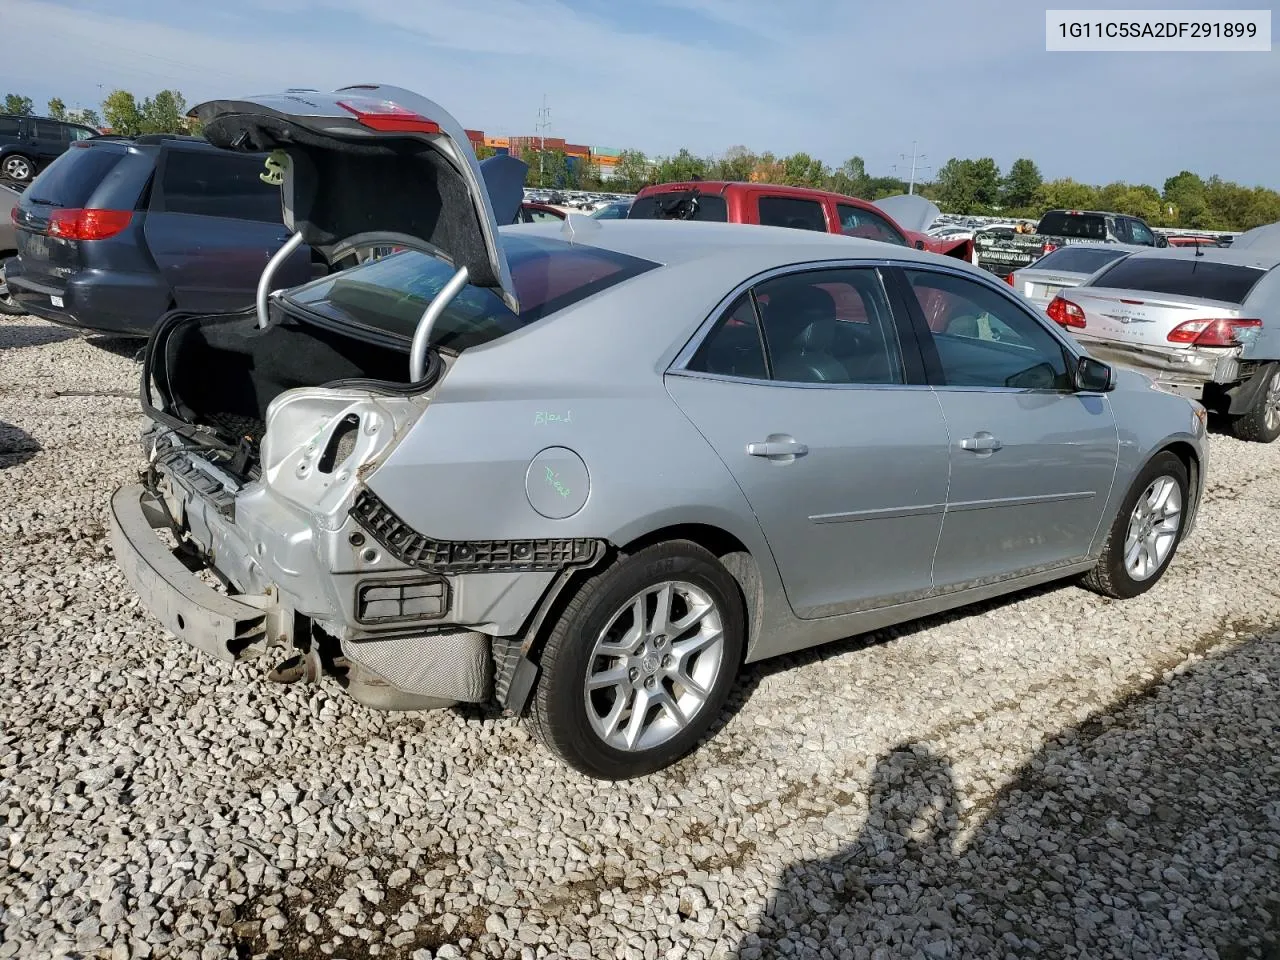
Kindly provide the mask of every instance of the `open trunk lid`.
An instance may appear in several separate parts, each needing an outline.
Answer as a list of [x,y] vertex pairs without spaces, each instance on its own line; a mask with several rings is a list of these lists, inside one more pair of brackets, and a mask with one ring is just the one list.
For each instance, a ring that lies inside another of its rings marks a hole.
[[295,91],[202,103],[190,112],[202,123],[205,137],[219,147],[249,152],[282,151],[287,158],[281,176],[284,223],[333,263],[358,249],[395,244],[421,250],[467,270],[469,284],[493,288],[515,312],[519,307],[507,261],[499,241],[497,225],[513,221],[522,198],[510,164],[496,165],[489,184],[461,125],[438,104],[402,88],[367,83],[329,92]]

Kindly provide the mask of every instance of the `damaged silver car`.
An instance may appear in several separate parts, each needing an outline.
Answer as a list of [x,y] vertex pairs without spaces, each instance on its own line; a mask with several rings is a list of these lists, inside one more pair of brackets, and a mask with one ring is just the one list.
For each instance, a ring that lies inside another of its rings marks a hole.
[[646,774],[688,753],[713,725],[742,664],[1070,576],[1114,597],[1136,596],[1159,581],[1193,522],[1204,479],[1204,408],[1091,358],[1008,287],[966,264],[909,248],[797,230],[569,217],[563,224],[508,226],[520,201],[520,165],[482,171],[460,126],[436,104],[398,88],[367,86],[205,103],[195,110],[211,142],[237,150],[271,152],[289,228],[336,263],[363,249],[397,250],[292,290],[271,293],[269,264],[254,308],[228,315],[171,314],[155,329],[143,361],[146,471],[112,498],[113,547],[125,574],[163,626],[199,650],[229,662],[264,655],[276,681],[332,677],[360,702],[389,710],[492,701],[531,720],[539,738],[575,768],[604,779]]

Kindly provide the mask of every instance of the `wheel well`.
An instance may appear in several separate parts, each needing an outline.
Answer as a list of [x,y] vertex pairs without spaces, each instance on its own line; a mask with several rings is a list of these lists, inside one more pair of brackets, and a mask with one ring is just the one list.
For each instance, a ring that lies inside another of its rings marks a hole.
[[[1182,462],[1188,473],[1188,481],[1190,490],[1195,491],[1199,489],[1199,481],[1201,466],[1198,454],[1192,445],[1183,441],[1175,441],[1162,448],[1161,452],[1171,452]],[[1199,503],[1197,498],[1192,504],[1187,528],[1194,524]]]
[[681,540],[694,542],[715,555],[737,582],[747,624],[747,637],[743,649],[744,655],[754,647],[763,618],[763,586],[759,568],[755,559],[743,543],[731,533],[711,525],[690,523],[670,526],[651,531],[620,548],[623,553],[632,553],[658,543]]

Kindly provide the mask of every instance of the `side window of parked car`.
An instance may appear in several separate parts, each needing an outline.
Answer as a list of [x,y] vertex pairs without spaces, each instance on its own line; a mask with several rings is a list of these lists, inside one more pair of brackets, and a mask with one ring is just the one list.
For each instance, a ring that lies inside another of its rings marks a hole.
[[15,117],[0,117],[0,136],[9,137],[19,137],[21,129],[21,122],[19,118]]
[[229,218],[276,223],[282,222],[280,187],[262,183],[259,175],[264,171],[262,157],[177,149],[168,151],[165,158],[162,184],[164,212]]
[[65,125],[54,121],[36,119],[32,121],[32,134],[34,138],[53,140],[67,140],[67,135]]
[[1155,246],[1155,238],[1151,230],[1139,220],[1129,220],[1129,226],[1132,243],[1137,244]]
[[821,204],[816,201],[790,197],[768,196],[760,196],[759,201],[759,218],[760,224],[826,232],[827,228]]
[[929,326],[947,386],[995,387],[1070,391],[1071,387],[1065,348],[1038,320],[1015,304],[979,282],[951,274],[907,270],[907,276]]
[[837,204],[837,212],[841,222],[841,231],[844,235],[872,239],[907,246],[907,240],[882,217],[867,210],[849,205]]
[[75,141],[89,139],[99,134],[88,128],[72,126],[67,126],[65,129],[70,140]]
[[762,283],[754,290],[763,324],[763,339],[749,297],[741,298],[713,330],[695,356],[690,368],[707,372],[796,383],[863,384],[891,384],[904,382],[900,351],[889,305],[877,272],[873,268],[808,272],[780,277]]

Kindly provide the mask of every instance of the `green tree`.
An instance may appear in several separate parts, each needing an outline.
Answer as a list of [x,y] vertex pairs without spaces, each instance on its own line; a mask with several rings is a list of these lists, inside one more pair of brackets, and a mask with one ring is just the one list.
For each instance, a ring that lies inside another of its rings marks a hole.
[[5,95],[1,112],[8,114],[26,116],[32,115],[34,105],[30,97],[10,93]]
[[526,186],[542,188],[565,188],[571,186],[568,166],[563,151],[527,149],[522,151],[520,157],[529,167],[526,177]]
[[999,201],[1000,178],[998,166],[992,158],[968,159],[950,158],[939,171],[937,179],[940,205],[949,212],[967,214],[986,212]]
[[47,104],[47,115],[53,119],[62,120],[67,119],[67,109],[64,101],[59,98],[55,97],[49,100]]
[[870,179],[867,174],[864,160],[859,156],[853,156],[848,159],[830,175],[826,188],[845,195],[862,198],[866,196],[871,192]]
[[652,166],[643,152],[636,150],[621,150],[612,181],[620,191],[635,192],[653,182]]
[[1211,215],[1207,201],[1205,184],[1202,178],[1193,172],[1184,170],[1174,176],[1165,180],[1163,192],[1163,199],[1166,205],[1174,207],[1173,216],[1176,225],[1201,229],[1211,229]]
[[1097,189],[1089,185],[1080,183],[1068,178],[1045,182],[1041,188],[1041,201],[1044,209],[1088,209],[1097,207]]
[[804,152],[798,152],[782,159],[784,182],[789,185],[816,188],[825,187],[829,177],[829,171],[824,163]]
[[688,181],[697,178],[706,178],[708,170],[707,160],[694,156],[687,148],[682,148],[673,156],[660,158],[656,163],[654,174],[655,182],[659,183]]
[[135,97],[131,92],[119,89],[110,92],[102,101],[102,111],[107,125],[113,133],[125,136],[136,136],[143,132],[144,117]]
[[185,118],[186,103],[179,91],[166,89],[158,92],[153,97],[145,98],[139,109],[141,120],[140,132],[153,134],[166,133],[187,133],[188,124]]
[[90,108],[82,108],[70,111],[67,115],[67,120],[97,129],[101,128],[102,124],[101,120],[97,111]]
[[1014,161],[1002,183],[1001,203],[1007,208],[1024,209],[1032,207],[1035,202],[1043,181],[1037,166],[1031,159],[1020,158]]
[[749,180],[758,159],[756,154],[743,145],[736,145],[731,147],[719,158],[708,165],[708,178],[736,182]]
[[474,152],[477,160],[483,161],[496,155],[496,149],[485,144],[481,143],[474,146]]

